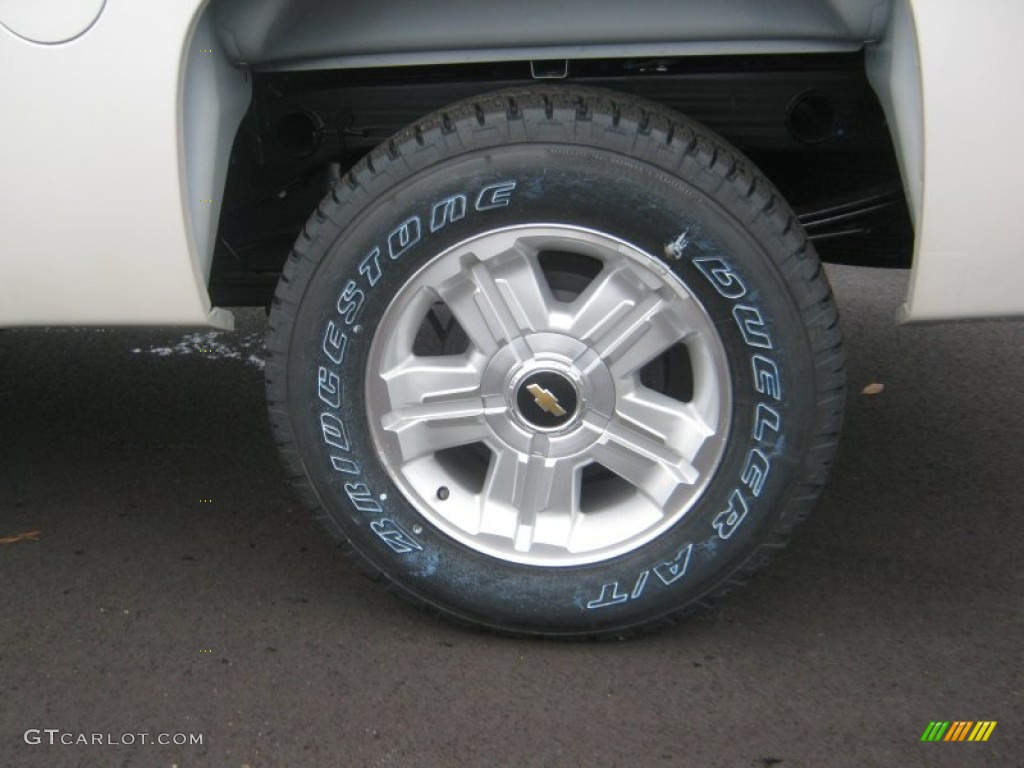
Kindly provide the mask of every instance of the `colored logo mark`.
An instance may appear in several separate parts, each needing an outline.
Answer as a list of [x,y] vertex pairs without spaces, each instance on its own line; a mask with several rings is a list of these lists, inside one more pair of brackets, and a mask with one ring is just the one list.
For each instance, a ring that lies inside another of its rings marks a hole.
[[532,394],[537,405],[547,412],[556,417],[560,417],[566,415],[566,410],[562,408],[556,396],[548,390],[542,387],[538,384],[529,384],[526,389]]
[[976,742],[988,741],[998,721],[931,721],[921,737],[922,742],[952,741],[959,742],[967,741]]

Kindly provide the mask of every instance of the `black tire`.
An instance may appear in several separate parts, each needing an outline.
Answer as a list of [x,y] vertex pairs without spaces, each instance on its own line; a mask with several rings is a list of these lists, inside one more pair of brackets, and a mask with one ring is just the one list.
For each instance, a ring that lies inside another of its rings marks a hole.
[[[289,476],[318,519],[402,594],[439,615],[505,632],[550,636],[615,636],[672,621],[693,605],[706,604],[748,578],[785,540],[809,510],[825,480],[840,428],[844,383],[838,315],[821,265],[788,206],[765,178],[733,148],[705,128],[657,105],[602,90],[545,87],[495,93],[456,104],[397,134],[351,170],[311,216],[287,263],[271,310],[267,388],[271,421]],[[731,370],[731,406],[720,459],[699,496],[682,517],[651,540],[595,562],[546,567],[498,558],[448,534],[407,500],[383,463],[366,416],[366,368],[374,333],[396,293],[433,257],[480,232],[539,222],[603,231],[635,247],[677,276],[711,319]],[[469,204],[457,214],[438,212],[438,202],[456,197]]]

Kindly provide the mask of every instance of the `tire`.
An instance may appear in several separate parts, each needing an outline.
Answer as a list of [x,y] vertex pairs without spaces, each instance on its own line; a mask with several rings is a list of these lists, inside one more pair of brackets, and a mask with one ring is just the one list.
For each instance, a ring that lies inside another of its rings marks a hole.
[[544,87],[500,92],[456,104],[401,132],[353,168],[314,212],[287,263],[271,310],[267,386],[271,421],[288,473],[317,518],[398,592],[436,614],[507,633],[547,636],[619,636],[670,622],[746,580],[807,513],[824,482],[840,428],[844,381],[838,315],[821,265],[789,208],[769,183],[733,147],[689,119],[651,103],[601,90]]

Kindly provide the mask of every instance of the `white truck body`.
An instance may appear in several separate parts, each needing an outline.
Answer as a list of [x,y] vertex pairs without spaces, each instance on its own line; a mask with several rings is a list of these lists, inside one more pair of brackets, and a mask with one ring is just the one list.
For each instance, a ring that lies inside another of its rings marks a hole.
[[[0,70],[4,83],[4,118],[0,126],[0,327],[59,325],[167,325],[231,327],[231,313],[211,305],[207,284],[232,140],[250,99],[249,80],[236,52],[225,52],[208,6],[201,0],[89,0],[8,0],[0,5]],[[542,46],[470,47],[455,39],[446,46],[415,49],[405,40],[370,52],[339,47],[331,60],[337,66],[464,62],[474,60],[582,58],[648,51],[674,55],[829,51],[866,46],[868,75],[888,115],[916,233],[911,284],[901,319],[921,321],[1024,314],[1024,247],[1014,228],[1017,200],[1012,191],[1023,162],[1013,148],[1024,113],[1024,48],[1016,38],[1024,24],[1024,5],[1008,0],[965,4],[947,0],[895,0],[863,5],[871,39],[824,37],[808,26],[787,30],[784,18],[756,37],[614,41],[544,40]],[[853,4],[793,2],[794,18],[842,26]],[[369,24],[365,5],[353,24]],[[652,12],[667,3],[648,3]]]

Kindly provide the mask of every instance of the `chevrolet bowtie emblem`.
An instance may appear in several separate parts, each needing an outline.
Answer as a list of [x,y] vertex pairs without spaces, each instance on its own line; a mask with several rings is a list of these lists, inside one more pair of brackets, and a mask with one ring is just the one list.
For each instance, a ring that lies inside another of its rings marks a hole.
[[567,412],[560,404],[556,396],[548,390],[536,383],[528,384],[526,388],[534,397],[535,403],[543,410],[556,417],[566,416]]

